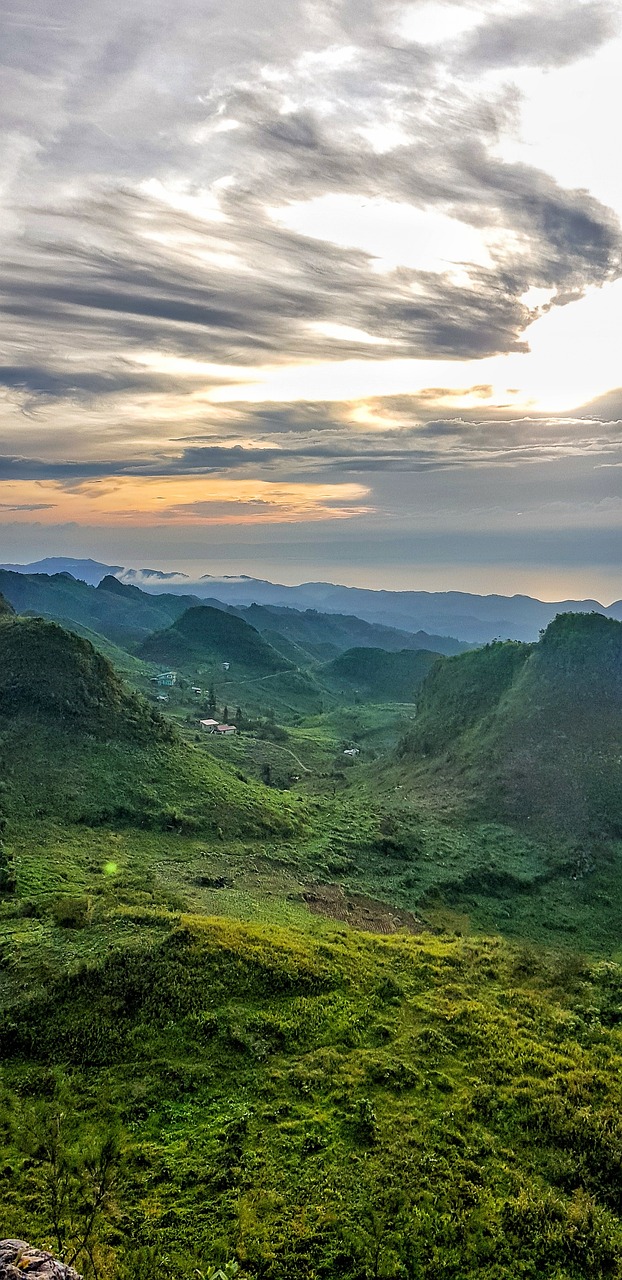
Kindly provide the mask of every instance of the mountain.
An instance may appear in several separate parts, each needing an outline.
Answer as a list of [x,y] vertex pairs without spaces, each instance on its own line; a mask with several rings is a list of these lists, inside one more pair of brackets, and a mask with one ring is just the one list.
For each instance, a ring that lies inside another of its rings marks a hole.
[[238,606],[237,612],[273,642],[272,636],[279,636],[303,649],[311,659],[325,661],[350,648],[374,648],[394,652],[405,649],[428,650],[448,655],[463,651],[467,646],[446,636],[430,635],[423,631],[414,633],[367,622],[353,615],[319,612],[313,609],[301,610],[280,606],[262,606],[254,604],[248,607]]
[[149,595],[132,586],[122,584],[113,575],[105,575],[96,587],[75,579],[67,573],[29,575],[0,569],[0,591],[17,611],[79,624],[101,634],[122,647],[139,642],[155,630],[166,626],[196,601],[195,597],[166,594]]
[[371,701],[394,701],[409,702],[414,701],[416,692],[430,670],[439,658],[438,654],[422,650],[405,650],[389,653],[384,650],[364,647],[349,649],[321,669],[321,677],[336,689],[359,693]]
[[264,675],[292,669],[293,664],[276,652],[263,638],[256,629],[234,614],[206,606],[189,608],[167,629],[156,633],[143,642],[138,652],[141,658],[154,662],[193,667],[200,663],[225,662]]
[[9,616],[0,622],[0,720],[26,712],[41,721],[48,721],[59,730],[63,727],[80,728],[90,734],[141,741],[171,741],[171,731],[166,721],[139,696],[129,691],[112,666],[87,640],[65,630],[57,624],[40,619]]
[[206,577],[191,587],[198,595],[208,592],[219,599],[238,605],[262,604],[352,614],[371,623],[412,632],[423,630],[436,636],[450,636],[471,644],[487,643],[495,639],[537,640],[539,634],[559,612],[599,612],[606,616],[622,617],[622,601],[605,608],[596,600],[544,602],[528,596],[478,595],[460,592],[385,591],[310,582],[291,587],[242,577],[234,579]]
[[560,614],[548,627],[537,644],[499,643],[455,658],[439,659],[421,688],[416,725],[403,743],[401,751],[424,771],[432,768],[471,786],[490,812],[521,822],[539,823],[580,841],[584,837],[622,837],[622,623],[594,614]]
[[216,833],[220,830],[254,836],[269,833],[289,834],[301,824],[284,797],[240,776],[178,738],[175,729],[141,695],[131,692],[108,661],[88,641],[46,620],[7,616],[0,621],[0,757],[2,809],[11,839],[32,839],[32,823],[61,822],[68,851],[74,828],[137,828],[157,832]]
[[[350,587],[330,583],[308,582],[292,587],[242,575],[226,576],[204,575],[196,581],[181,573],[165,573],[152,569],[121,569],[96,562],[57,558],[34,565],[13,566],[21,573],[29,573],[45,564],[90,579],[89,575],[114,576],[124,583],[141,587],[155,597],[164,590],[172,596],[192,594],[195,602],[209,600],[238,607],[263,606],[315,611],[325,614],[354,616],[371,624],[409,633],[428,633],[419,637],[423,646],[446,652],[458,641],[472,645],[508,638],[532,642],[560,612],[598,613],[622,620],[622,599],[606,607],[593,599],[546,602],[527,596],[480,595],[463,592],[392,591]],[[360,642],[353,635],[347,647]]]
[[27,564],[0,564],[0,569],[31,575],[42,574],[52,575],[65,573],[90,585],[97,585],[106,574],[116,574],[122,572],[122,566],[111,566],[89,559],[77,559],[62,557],[48,557],[41,560]]

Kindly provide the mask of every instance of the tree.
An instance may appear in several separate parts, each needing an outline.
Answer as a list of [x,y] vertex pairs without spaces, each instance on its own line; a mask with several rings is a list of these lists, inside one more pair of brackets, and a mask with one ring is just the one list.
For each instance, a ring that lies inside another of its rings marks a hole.
[[67,1265],[98,1278],[98,1259],[103,1243],[103,1229],[115,1214],[115,1197],[120,1171],[120,1151],[117,1131],[98,1126],[97,1135],[79,1129],[69,1111],[48,1104],[38,1105],[20,1119],[19,1135],[26,1154],[40,1170],[40,1202],[57,1257]]
[[228,706],[224,705],[226,706],[223,709],[223,723],[228,723],[228,719],[229,713]]

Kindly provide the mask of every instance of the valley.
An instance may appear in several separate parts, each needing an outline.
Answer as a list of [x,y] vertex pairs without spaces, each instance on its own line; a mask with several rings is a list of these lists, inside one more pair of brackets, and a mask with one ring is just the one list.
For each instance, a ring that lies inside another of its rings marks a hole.
[[[48,579],[46,617],[24,616],[5,603],[0,620],[0,1045],[0,1117],[5,1155],[0,1177],[6,1234],[78,1249],[80,1268],[88,1277],[188,1275],[220,1266],[258,1280],[472,1277],[617,1275],[622,1265],[620,1086],[622,1059],[622,824],[620,808],[622,624],[596,615],[562,615],[536,643],[506,641],[448,656],[418,647],[383,649],[351,621],[299,615],[259,632],[248,617],[201,603],[157,604],[158,622],[146,635],[132,618],[154,621],[138,587],[98,588],[98,626],[67,620],[67,597],[83,591]],[[229,736],[203,730],[201,718],[236,727]]]

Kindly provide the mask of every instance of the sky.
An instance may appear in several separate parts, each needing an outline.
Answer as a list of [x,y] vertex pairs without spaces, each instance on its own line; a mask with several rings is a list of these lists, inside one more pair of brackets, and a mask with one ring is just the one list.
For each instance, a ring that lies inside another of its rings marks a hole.
[[115,563],[200,573],[241,572],[285,582],[321,579],[368,586],[527,592],[550,600],[594,595],[605,603],[622,595],[622,175],[615,136],[622,113],[622,9],[610,0],[440,0],[102,0],[88,7],[76,0],[7,0],[0,21],[0,225],[0,560],[25,561],[47,555],[84,555]]

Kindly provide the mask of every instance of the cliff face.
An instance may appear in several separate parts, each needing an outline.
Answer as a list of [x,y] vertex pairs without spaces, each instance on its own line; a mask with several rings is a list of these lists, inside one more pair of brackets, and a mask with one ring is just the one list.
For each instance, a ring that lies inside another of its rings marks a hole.
[[25,1275],[36,1277],[36,1280],[83,1280],[74,1269],[55,1259],[51,1253],[33,1247],[24,1241],[12,1239],[0,1240],[0,1280],[22,1280]]

